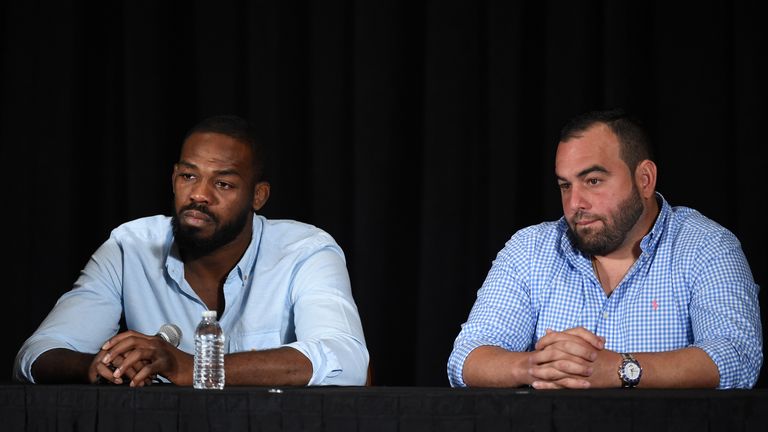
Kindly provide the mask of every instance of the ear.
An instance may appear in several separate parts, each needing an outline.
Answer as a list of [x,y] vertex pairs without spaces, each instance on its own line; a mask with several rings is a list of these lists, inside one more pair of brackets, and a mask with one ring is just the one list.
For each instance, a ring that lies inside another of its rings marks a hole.
[[258,211],[264,206],[268,199],[270,195],[270,183],[263,181],[257,183],[254,188],[253,201],[252,205],[254,211]]
[[656,188],[657,174],[657,167],[653,161],[646,159],[639,163],[635,171],[635,182],[640,193],[643,198],[647,199],[654,196]]

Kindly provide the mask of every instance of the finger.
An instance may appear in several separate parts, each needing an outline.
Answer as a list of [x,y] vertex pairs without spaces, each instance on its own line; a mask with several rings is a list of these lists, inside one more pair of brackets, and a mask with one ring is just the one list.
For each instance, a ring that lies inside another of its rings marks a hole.
[[111,347],[108,351],[103,361],[108,363],[113,358],[119,355],[127,355],[128,352],[135,351],[141,348],[146,348],[155,349],[162,343],[159,337],[152,337],[137,333],[132,336],[127,336],[116,342],[111,342]]
[[145,363],[151,363],[151,354],[152,350],[147,350],[142,348],[138,348],[130,351],[123,355],[122,362],[119,367],[115,369],[114,374],[116,376],[121,376],[130,372],[135,375],[134,371],[138,371],[143,368]]
[[97,369],[98,376],[101,377],[101,381],[109,382],[115,384],[122,384],[123,382],[122,378],[114,376],[114,369],[108,365],[98,364]]
[[585,380],[572,378],[565,378],[553,382],[547,381],[535,381],[531,384],[533,388],[537,389],[563,389],[567,388],[572,389],[583,389],[590,388],[591,385],[592,384]]
[[556,380],[556,384],[560,386],[560,388],[578,389],[585,389],[591,387],[591,383],[587,380],[576,377],[568,377],[557,381]]
[[122,373],[122,377],[131,381],[138,371],[136,365],[129,365],[125,363],[125,358],[122,356],[118,356],[112,363],[113,366],[115,366],[115,370],[119,368]]
[[536,365],[529,368],[528,373],[535,378],[547,380],[551,381],[561,379],[567,377],[590,377],[594,372],[594,367],[590,364],[583,364],[576,361],[564,360],[559,360],[541,365]]
[[571,354],[580,356],[588,360],[593,360],[599,350],[591,344],[578,336],[561,332],[557,332],[543,337],[536,343],[535,348],[538,352],[555,347],[556,349],[563,350]]
[[156,373],[156,366],[152,363],[145,363],[144,365],[136,374],[131,380],[130,385],[132,387],[141,387],[147,384],[151,384],[152,378]]
[[[564,332],[551,331],[547,331],[545,335],[540,338],[535,345],[535,349],[539,350],[544,348],[549,345],[559,342],[567,340],[578,340],[581,338],[577,335],[571,334]],[[584,343],[588,343],[586,340]]]
[[102,362],[106,364],[111,363],[120,357],[124,357],[126,353],[134,349],[137,345],[137,340],[133,337],[129,337],[127,338],[123,338],[118,341],[114,341],[108,346],[110,347],[104,356]]
[[592,346],[577,338],[578,339],[564,339],[548,344],[537,345],[537,350],[529,359],[530,362],[543,363],[555,360],[576,357],[588,362],[592,362],[596,360],[598,356],[598,351]]
[[111,347],[123,340],[130,337],[149,337],[141,333],[130,330],[118,334],[109,339],[102,345],[101,350],[107,350]]
[[563,388],[557,384],[552,382],[542,381],[534,381],[531,385],[534,389],[541,390],[545,390],[558,389]]
[[541,337],[544,339],[548,336],[568,335],[575,336],[579,337],[598,348],[604,348],[605,338],[601,336],[598,336],[584,327],[574,327],[559,332],[551,329],[545,329],[545,336]]
[[88,379],[91,384],[95,384],[101,382],[102,378],[99,372],[99,366],[102,366],[102,359],[105,354],[105,351],[98,351],[94,356],[89,366],[88,373]]
[[594,347],[598,349],[604,349],[605,345],[605,338],[597,335],[583,327],[576,327],[569,329],[565,330],[564,333],[574,335],[579,337],[591,344]]

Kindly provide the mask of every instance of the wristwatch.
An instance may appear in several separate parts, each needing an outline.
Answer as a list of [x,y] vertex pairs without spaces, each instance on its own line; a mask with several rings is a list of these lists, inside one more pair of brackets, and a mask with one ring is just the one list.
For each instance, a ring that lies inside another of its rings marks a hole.
[[622,381],[622,387],[627,388],[631,388],[636,386],[639,384],[642,373],[642,368],[639,363],[632,354],[622,353],[622,362],[618,370],[619,377]]

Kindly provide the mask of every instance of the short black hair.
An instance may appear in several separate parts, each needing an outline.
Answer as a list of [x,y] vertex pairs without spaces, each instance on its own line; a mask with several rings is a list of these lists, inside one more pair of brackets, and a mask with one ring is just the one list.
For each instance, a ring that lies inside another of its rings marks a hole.
[[577,136],[594,125],[600,123],[604,124],[617,136],[620,146],[619,153],[621,158],[633,173],[640,161],[653,159],[649,136],[644,126],[637,118],[621,108],[613,109],[592,111],[581,114],[571,119],[562,129],[560,135],[560,142],[565,142]]
[[252,164],[255,176],[254,176],[256,183],[263,180],[265,167],[266,149],[263,143],[257,136],[255,126],[247,120],[239,116],[226,114],[228,115],[217,115],[209,117],[201,121],[190,129],[185,135],[184,142],[194,133],[216,133],[228,136],[250,146],[252,151]]

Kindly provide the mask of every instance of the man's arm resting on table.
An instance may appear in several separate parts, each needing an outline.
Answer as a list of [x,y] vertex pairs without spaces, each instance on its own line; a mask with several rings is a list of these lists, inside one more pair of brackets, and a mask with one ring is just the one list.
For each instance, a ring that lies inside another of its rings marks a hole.
[[531,352],[512,352],[496,346],[480,346],[470,352],[464,363],[463,370],[463,378],[465,385],[473,387],[517,387],[531,384],[533,379],[528,372]]
[[[531,375],[536,379],[533,383],[534,388],[604,388],[619,387],[623,384],[617,371],[623,360],[619,353],[604,349],[604,340],[583,327],[578,327],[559,332],[550,330],[536,343],[534,353],[531,357]],[[638,386],[652,388],[671,388],[716,387],[719,383],[719,370],[707,353],[697,347],[687,347],[672,351],[639,353],[632,352],[644,370]]]
[[[642,374],[638,388],[716,388],[719,384],[719,370],[707,353],[696,347],[688,347],[672,351],[643,353],[632,353],[642,368]],[[609,350],[603,350],[598,353],[597,359],[592,362],[590,374],[580,375],[569,375],[565,370],[567,362],[558,365],[548,364],[537,365],[533,370],[535,380],[533,386],[538,389],[569,388],[614,388],[623,387],[618,371],[623,359],[620,354]]]
[[[39,356],[31,366],[31,372],[35,383],[42,384],[51,384],[74,383],[94,384],[103,381],[99,378],[104,378],[117,384],[122,384],[120,380],[112,381],[113,370],[122,364],[124,360],[122,356],[112,359],[112,363],[104,364],[102,360],[106,352],[102,350],[95,354],[83,353],[63,348],[56,348],[45,352]],[[133,366],[122,366],[126,377],[133,378],[139,370]],[[147,385],[151,383],[151,379],[145,379],[143,384]]]
[[[647,388],[714,388],[718,387],[720,380],[718,367],[705,351],[696,347],[689,347],[667,352],[645,353],[632,353],[643,369],[641,380],[638,387]],[[618,359],[614,373],[617,377],[617,369],[622,360]]]
[[[226,385],[273,386],[304,386],[308,384],[312,376],[313,370],[311,361],[299,351],[289,347],[281,347],[274,349],[233,353],[225,355],[225,367]],[[173,348],[171,355],[177,357],[175,361],[170,362],[162,360],[163,356],[149,357],[133,357],[130,352],[124,353],[127,359],[146,360],[146,365],[136,379],[144,379],[152,374],[161,374],[177,385],[190,387],[193,383],[193,356]],[[172,365],[169,370],[165,370],[164,365]],[[137,381],[130,385],[140,385]]]
[[282,347],[274,349],[234,353],[225,356],[226,385],[283,386],[304,386],[308,384],[313,375],[313,367],[310,359],[296,349],[289,347]]
[[[463,379],[468,386],[496,387],[516,387],[537,382],[536,388],[585,388],[610,388],[621,387],[621,381],[618,375],[618,368],[622,361],[620,354],[607,350],[600,350],[597,357],[592,363],[590,372],[575,374],[571,371],[578,370],[583,366],[581,361],[573,362],[560,358],[551,362],[534,365],[530,365],[530,358],[535,352],[511,352],[495,346],[481,346],[472,351],[465,361],[463,371]],[[643,369],[643,373],[639,386],[643,388],[716,388],[719,384],[719,372],[717,366],[703,350],[695,347],[689,347],[673,351],[653,353],[633,353]]]
[[82,353],[62,348],[57,348],[45,352],[38,357],[32,365],[31,370],[35,383],[42,384],[73,383],[92,383],[89,377],[89,373],[90,367],[94,359],[95,354]]
[[[140,386],[143,381],[156,374],[162,375],[176,385],[191,386],[193,382],[193,356],[176,348],[158,337],[145,335],[134,331],[129,331],[117,335],[106,342],[102,348],[104,354],[100,361],[107,364],[117,357],[122,359],[119,368],[114,371],[114,378],[122,380],[124,371],[132,372],[128,375],[132,386]],[[281,347],[260,351],[248,351],[225,355],[225,372],[227,385],[243,385],[266,386],[271,385],[302,386],[308,384],[312,376],[313,368],[310,359],[297,350],[290,347]]]

